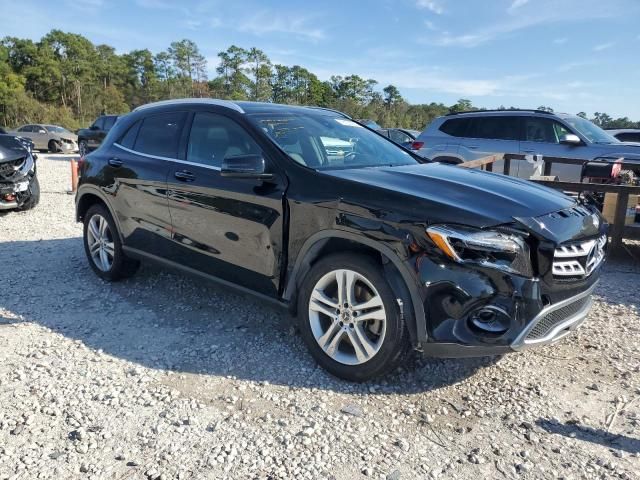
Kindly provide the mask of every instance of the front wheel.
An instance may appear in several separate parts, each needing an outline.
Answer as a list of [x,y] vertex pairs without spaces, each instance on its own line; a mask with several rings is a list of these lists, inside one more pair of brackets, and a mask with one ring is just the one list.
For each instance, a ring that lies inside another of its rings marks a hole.
[[301,333],[312,355],[320,365],[335,376],[351,381],[364,381],[390,372],[399,366],[411,348],[408,332],[396,298],[383,273],[381,266],[370,258],[356,254],[337,254],[322,259],[312,267],[304,282],[299,298],[299,311]]
[[96,204],[89,208],[84,218],[83,238],[85,251],[91,267],[98,276],[104,280],[111,281],[116,281],[133,275],[139,267],[139,262],[129,258],[124,254],[115,222],[107,209],[102,204]]
[[18,209],[24,211],[33,209],[39,203],[40,197],[40,188],[38,179],[35,174],[31,179],[29,184],[28,193],[29,197]]

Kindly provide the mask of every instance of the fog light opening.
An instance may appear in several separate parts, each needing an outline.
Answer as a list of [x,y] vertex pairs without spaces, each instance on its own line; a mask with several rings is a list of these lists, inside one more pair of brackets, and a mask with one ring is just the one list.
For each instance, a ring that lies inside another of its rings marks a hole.
[[469,319],[470,323],[475,329],[485,333],[496,335],[505,333],[509,327],[510,318],[503,310],[493,307],[483,307],[472,314]]

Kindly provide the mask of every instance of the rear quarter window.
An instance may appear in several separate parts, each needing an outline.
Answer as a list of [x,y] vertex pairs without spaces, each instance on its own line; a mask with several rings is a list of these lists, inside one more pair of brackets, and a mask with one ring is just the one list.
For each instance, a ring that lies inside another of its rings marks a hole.
[[143,119],[133,149],[138,152],[161,157],[173,158],[177,158],[178,149],[180,137],[185,121],[186,113],[182,112],[166,112],[148,116]]

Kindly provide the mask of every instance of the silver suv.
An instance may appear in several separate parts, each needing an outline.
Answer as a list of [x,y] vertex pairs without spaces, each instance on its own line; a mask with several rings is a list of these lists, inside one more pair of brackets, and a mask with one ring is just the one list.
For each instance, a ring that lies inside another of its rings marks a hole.
[[[613,161],[624,156],[626,165],[637,162],[633,169],[640,172],[640,145],[623,143],[588,120],[578,116],[551,113],[540,110],[505,110],[493,111],[485,110],[451,114],[435,119],[413,142],[412,149],[422,156],[436,161],[459,163],[476,159],[497,153],[505,153],[525,156],[522,160],[511,160],[511,175],[523,178],[529,178],[536,173],[537,161],[544,157],[573,158],[584,160],[605,159]],[[575,181],[580,179],[581,166],[553,163],[550,174],[564,181]],[[502,172],[503,161],[494,163],[493,171]]]

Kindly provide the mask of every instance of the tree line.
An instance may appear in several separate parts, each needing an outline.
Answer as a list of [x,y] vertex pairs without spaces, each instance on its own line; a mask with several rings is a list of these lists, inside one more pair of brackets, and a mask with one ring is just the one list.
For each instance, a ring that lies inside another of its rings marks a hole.
[[[468,99],[461,99],[454,105],[439,103],[409,104],[393,84],[380,88],[376,80],[363,78],[358,75],[333,76],[328,80],[321,80],[305,67],[274,64],[264,52],[257,48],[246,49],[233,45],[217,54],[219,61],[214,78],[208,78],[207,60],[193,41],[186,39],[174,42],[164,51],[155,54],[146,48],[118,54],[113,47],[104,44],[96,45],[82,35],[53,30],[37,41],[5,36],[0,42],[0,125],[11,127],[26,123],[50,123],[59,124],[73,130],[88,124],[101,113],[125,113],[142,104],[165,99],[189,97],[211,97],[224,99],[260,101],[302,105],[313,105],[337,109],[357,118],[371,119],[386,127],[401,127],[421,130],[436,117],[453,112],[476,109]],[[640,122],[634,122],[625,117],[616,119],[598,111],[591,120],[605,128],[640,128]]]

